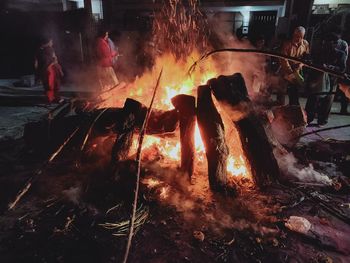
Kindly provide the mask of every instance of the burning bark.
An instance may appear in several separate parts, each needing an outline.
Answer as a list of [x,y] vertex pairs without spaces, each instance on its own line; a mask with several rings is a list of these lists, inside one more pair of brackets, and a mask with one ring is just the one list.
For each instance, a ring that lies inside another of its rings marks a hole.
[[[118,120],[114,120],[115,124],[115,130],[118,134],[114,145],[112,151],[112,160],[118,161],[125,159],[128,155],[132,142],[134,132],[141,129],[143,123],[146,116],[147,108],[146,106],[135,100],[128,98],[125,103],[123,108],[122,115]],[[170,133],[175,131],[178,125],[178,118],[176,110],[166,111],[158,110],[154,109],[151,113],[147,126],[146,131],[147,134],[159,134]]]
[[181,94],[182,95],[178,95],[171,100],[178,113],[178,116],[180,124],[180,131],[181,153],[181,169],[186,172],[189,176],[190,179],[193,174],[194,166],[195,144],[194,137],[196,118],[195,97]]
[[[113,125],[116,132],[120,133],[124,132],[126,123],[125,124],[127,114],[128,116],[130,108],[134,108],[133,111],[135,119],[134,121],[135,129],[140,130],[146,115],[147,107],[138,101],[130,98],[127,98],[123,109],[117,108],[109,108],[100,119],[96,125],[101,132],[109,130]],[[172,110],[166,111],[157,109],[153,109],[146,130],[146,134],[159,134],[170,133],[175,131],[178,125],[178,119],[176,110]],[[103,109],[97,109],[96,113],[105,110]],[[124,108],[128,106],[128,109]]]
[[212,190],[220,191],[226,188],[227,178],[227,160],[229,153],[228,147],[225,140],[225,134],[223,121],[213,102],[211,92],[210,86],[206,85],[198,86],[197,116],[199,129],[205,146],[208,165],[209,184]]
[[123,112],[123,116],[120,121],[116,125],[116,129],[119,131],[112,149],[112,163],[113,161],[117,162],[121,160],[125,160],[128,156],[133,139],[137,118],[142,108],[142,104],[141,103],[131,99],[127,99],[124,105]]
[[270,141],[271,135],[265,130],[264,126],[256,113],[252,111],[253,106],[250,101],[244,79],[241,74],[237,73],[231,76],[221,76],[216,79],[209,80],[209,83],[215,96],[224,109],[229,115],[237,129],[241,140],[243,150],[251,165],[252,176],[257,186],[262,187],[275,181],[276,181],[280,174],[278,164],[273,152],[273,145]]

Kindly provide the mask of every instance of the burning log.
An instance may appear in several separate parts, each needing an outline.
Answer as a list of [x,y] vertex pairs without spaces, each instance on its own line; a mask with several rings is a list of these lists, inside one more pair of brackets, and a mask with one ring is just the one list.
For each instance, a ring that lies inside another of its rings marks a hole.
[[205,147],[208,164],[208,169],[209,181],[211,189],[215,191],[221,191],[226,189],[227,177],[227,173],[226,169],[227,165],[227,160],[229,152],[225,139],[224,125],[220,115],[213,103],[210,86],[206,85],[198,86],[197,116],[198,124],[203,142]]
[[131,146],[136,124],[137,118],[141,111],[142,107],[141,103],[131,99],[127,99],[124,105],[123,112],[123,116],[117,124],[116,129],[119,131],[116,138],[114,145],[112,149],[112,160],[117,162],[121,160],[125,160],[127,158]]
[[[134,112],[135,118],[135,129],[140,130],[146,115],[147,107],[139,102],[135,100],[128,98],[125,103],[123,109],[117,108],[109,108],[99,120],[96,124],[97,131],[101,133],[105,133],[113,128],[115,132],[120,133],[124,132],[125,112],[125,106],[130,107],[135,107],[137,106],[137,111]],[[178,125],[178,120],[177,111],[175,110],[166,111],[157,109],[153,109],[146,130],[146,134],[159,134],[170,133],[175,131]],[[103,108],[95,111],[94,114],[98,114],[100,112],[104,110]],[[130,106],[133,104],[135,106]]]
[[175,97],[171,100],[178,113],[179,122],[180,128],[181,155],[181,169],[186,172],[189,176],[191,178],[194,168],[194,164],[195,146],[194,137],[196,118],[195,97],[181,94]]
[[[113,120],[116,124],[114,128],[118,135],[112,150],[112,160],[118,161],[126,158],[129,152],[132,142],[133,135],[136,130],[140,130],[143,124],[147,111],[147,107],[135,100],[128,98],[125,103],[122,112],[122,116],[120,116],[118,120]],[[162,134],[170,132],[174,132],[177,127],[178,123],[178,118],[176,110],[167,111],[157,110],[153,110],[148,121],[146,132],[148,134]],[[110,123],[111,119],[107,115],[106,119],[107,123]]]
[[213,79],[208,82],[210,85],[216,98],[233,121],[236,127],[240,137],[244,153],[250,162],[252,175],[257,186],[262,187],[276,181],[280,174],[278,164],[273,152],[273,144],[270,140],[273,136],[264,127],[260,119],[252,110],[253,106],[250,101],[244,79],[240,73],[237,73],[231,76],[220,76],[216,79]]

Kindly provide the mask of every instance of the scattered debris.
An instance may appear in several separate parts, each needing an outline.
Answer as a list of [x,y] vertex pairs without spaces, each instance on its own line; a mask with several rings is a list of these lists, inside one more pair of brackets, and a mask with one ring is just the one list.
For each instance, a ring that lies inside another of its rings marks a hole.
[[194,231],[193,234],[194,239],[198,241],[203,242],[205,238],[205,236],[203,232],[199,231]]
[[[118,222],[112,223],[106,222],[108,223],[98,224],[101,226],[106,229],[111,230],[115,230],[115,231],[112,236],[125,236],[128,234],[130,221],[128,220],[124,220]],[[135,233],[139,230],[141,226],[145,223],[149,215],[149,211],[148,207],[141,205],[137,210],[135,216]]]
[[307,234],[311,227],[311,223],[305,218],[296,216],[290,216],[290,217],[285,224],[286,227],[292,231],[299,232],[297,233]]

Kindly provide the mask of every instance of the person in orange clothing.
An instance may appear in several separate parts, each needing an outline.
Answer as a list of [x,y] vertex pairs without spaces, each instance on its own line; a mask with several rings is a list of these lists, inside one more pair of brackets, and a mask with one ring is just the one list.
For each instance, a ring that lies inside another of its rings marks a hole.
[[50,38],[43,40],[39,49],[36,55],[34,65],[36,73],[37,78],[39,78],[43,84],[48,103],[56,102],[60,102],[61,100],[59,93],[62,78],[64,74],[63,73],[62,68],[59,63],[53,47],[53,40]]
[[[300,63],[296,63],[289,61],[285,59],[281,59],[281,72],[283,77],[287,83],[287,89],[289,100],[289,105],[299,105],[299,90],[304,84],[304,79],[302,75],[302,66]],[[305,33],[305,27],[300,26],[295,28],[292,39],[289,41],[287,41],[283,44],[281,52],[282,54],[297,58],[302,58],[310,53],[308,41],[304,39]]]
[[106,30],[101,30],[99,35],[97,39],[96,47],[97,63],[97,71],[101,90],[107,90],[119,84],[119,81],[114,71],[113,66],[113,59],[118,55],[116,51],[112,49],[109,43],[109,32]]

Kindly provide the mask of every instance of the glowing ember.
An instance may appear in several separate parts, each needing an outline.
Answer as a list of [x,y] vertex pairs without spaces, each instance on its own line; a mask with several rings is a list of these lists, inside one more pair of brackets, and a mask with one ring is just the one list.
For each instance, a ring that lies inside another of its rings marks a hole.
[[168,193],[169,187],[168,186],[166,187],[162,187],[161,189],[160,196],[162,199],[166,199],[168,197]]
[[159,185],[160,183],[161,182],[157,179],[152,178],[149,178],[142,180],[142,183],[146,185],[147,185],[148,188],[153,188]]
[[[149,93],[154,84],[155,79],[161,68],[164,69],[158,92],[154,104],[154,108],[165,110],[170,110],[174,108],[171,102],[172,98],[177,95],[182,94],[192,95],[196,96],[197,86],[205,84],[210,79],[218,75],[215,65],[211,60],[207,60],[206,67],[192,73],[190,77],[186,71],[192,64],[195,59],[198,58],[198,54],[194,53],[188,57],[187,61],[177,60],[169,54],[164,54],[156,58],[155,65],[152,70],[144,74],[126,89],[127,93],[124,97],[120,95],[121,100],[124,101],[128,96],[147,105],[150,98]],[[147,135],[144,139],[142,148],[144,151],[144,158],[150,160],[155,160],[161,156],[168,160],[179,162],[181,158],[181,148],[179,136],[175,139],[163,138]],[[234,147],[233,151],[229,151],[236,156],[230,155],[228,159],[227,170],[230,176],[249,176],[249,171],[243,158],[240,154],[242,154],[240,149],[237,150],[235,145],[230,147]],[[197,165],[204,165],[206,160],[205,153],[205,149],[197,123],[196,123],[194,136],[196,153],[196,161]],[[135,154],[137,147],[137,138],[135,137],[133,143],[132,150]]]
[[240,154],[240,161],[238,161],[233,158],[233,156],[229,156],[227,163],[227,170],[229,173],[230,174],[234,176],[246,176],[248,175],[246,165],[244,160],[242,156]]
[[204,158],[205,150],[204,144],[202,140],[198,126],[198,125],[196,122],[195,129],[195,147],[197,154],[197,160],[200,162],[204,162]]

